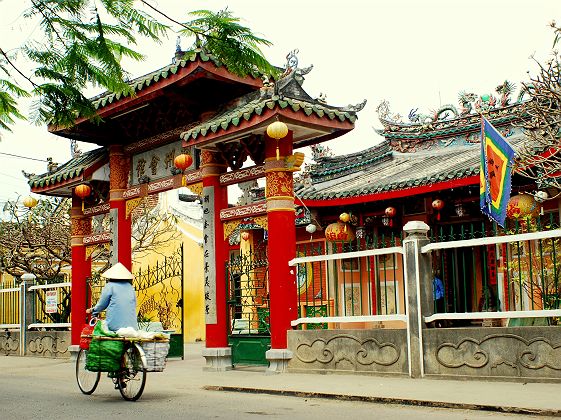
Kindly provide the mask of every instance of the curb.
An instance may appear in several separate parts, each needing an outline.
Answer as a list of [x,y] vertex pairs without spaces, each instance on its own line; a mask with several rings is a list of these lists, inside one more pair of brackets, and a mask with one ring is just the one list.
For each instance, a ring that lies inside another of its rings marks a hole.
[[318,392],[254,388],[230,386],[206,385],[201,389],[212,391],[237,392],[274,395],[289,396],[304,398],[319,398],[340,400],[402,405],[456,409],[462,409],[527,415],[538,416],[548,416],[561,417],[561,410],[541,409],[507,406],[502,406],[479,404],[421,400],[409,398],[383,397],[325,393]]

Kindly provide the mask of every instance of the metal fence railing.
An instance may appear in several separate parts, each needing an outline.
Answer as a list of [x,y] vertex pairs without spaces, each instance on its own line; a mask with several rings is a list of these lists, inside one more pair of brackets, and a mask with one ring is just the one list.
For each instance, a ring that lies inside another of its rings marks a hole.
[[444,292],[440,303],[435,299],[434,315],[426,318],[426,322],[441,320],[456,326],[479,324],[484,320],[502,319],[496,325],[536,325],[557,323],[557,318],[561,316],[561,282],[559,278],[561,271],[561,229],[535,231],[536,226],[534,221],[534,226],[521,224],[519,230],[509,231],[501,236],[494,236],[432,243],[422,248],[423,253],[431,252],[435,277],[440,279],[444,287]]
[[15,279],[11,279],[10,281],[4,281],[0,286],[0,329],[10,329],[19,328],[20,323],[19,304],[20,288],[16,283]]
[[298,318],[291,324],[300,328],[317,329],[335,328],[338,323],[367,323],[371,326],[373,322],[390,321],[405,321],[405,291],[403,261],[403,250],[400,236],[387,236],[360,238],[350,243],[336,243],[319,241],[297,244],[297,257],[289,263],[296,267],[297,282]]
[[[25,292],[32,295],[31,303],[32,309],[31,321],[27,326],[28,329],[35,328],[70,328],[70,312],[71,282],[63,282],[61,283],[39,284],[29,286]],[[23,321],[21,317],[21,299],[22,287],[18,279],[12,279],[8,282],[4,282],[0,287],[0,329],[20,329]]]

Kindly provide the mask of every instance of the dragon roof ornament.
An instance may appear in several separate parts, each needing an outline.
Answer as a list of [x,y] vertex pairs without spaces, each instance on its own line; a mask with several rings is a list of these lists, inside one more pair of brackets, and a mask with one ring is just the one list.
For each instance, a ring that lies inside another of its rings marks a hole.
[[383,125],[385,130],[396,131],[400,131],[400,128],[406,131],[429,131],[435,129],[435,124],[450,122],[459,118],[467,117],[473,115],[477,115],[482,112],[491,112],[509,108],[513,111],[518,108],[516,106],[524,101],[525,90],[522,90],[513,104],[511,97],[515,89],[515,84],[505,80],[502,84],[496,87],[495,91],[498,96],[491,94],[483,94],[479,96],[473,93],[462,91],[457,98],[461,109],[452,104],[443,105],[427,114],[418,113],[418,108],[411,109],[408,115],[408,121],[404,121],[402,115],[391,113],[388,100],[383,100],[377,108],[378,118]]

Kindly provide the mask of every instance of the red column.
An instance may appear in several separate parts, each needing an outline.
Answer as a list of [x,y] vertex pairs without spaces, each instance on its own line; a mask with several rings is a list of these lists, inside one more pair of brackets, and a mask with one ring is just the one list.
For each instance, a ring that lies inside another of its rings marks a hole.
[[220,219],[220,210],[228,206],[227,188],[220,185],[219,176],[226,170],[227,166],[218,154],[203,150],[201,154],[201,165],[203,184],[203,236],[205,251],[205,259],[203,268],[205,297],[206,343],[206,348],[228,348],[227,333],[226,282],[225,264],[228,259],[228,248],[224,235],[223,226]]
[[291,329],[290,322],[297,318],[297,299],[296,278],[294,270],[287,263],[296,256],[296,245],[294,199],[292,170],[286,166],[285,157],[292,155],[292,131],[287,136],[279,141],[280,157],[278,161],[276,157],[276,140],[266,138],[266,157],[265,162],[268,229],[269,286],[271,345],[271,349],[287,349],[287,330]]
[[130,170],[128,158],[124,154],[123,149],[121,145],[110,145],[109,150],[110,180],[110,190],[109,195],[110,209],[111,215],[117,219],[116,226],[117,231],[113,232],[112,257],[112,263],[120,262],[131,271],[132,269],[131,240],[131,218],[126,218],[126,202],[123,197],[123,193],[126,189]]
[[86,250],[83,241],[83,237],[91,233],[91,219],[83,215],[81,207],[82,203],[81,199],[73,194],[72,200],[71,219],[71,255],[72,265],[71,269],[72,277],[71,281],[72,285],[71,294],[71,344],[75,345],[79,344],[81,331],[85,321],[85,311],[89,303],[86,301],[87,289],[86,279],[91,275],[91,260],[86,258]]

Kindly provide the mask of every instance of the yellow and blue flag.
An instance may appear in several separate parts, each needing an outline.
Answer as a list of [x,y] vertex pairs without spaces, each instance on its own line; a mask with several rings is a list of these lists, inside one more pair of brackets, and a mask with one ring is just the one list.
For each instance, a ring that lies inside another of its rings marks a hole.
[[489,121],[482,117],[481,128],[481,155],[480,178],[480,203],[481,211],[501,226],[504,227],[506,216],[506,209],[510,197],[511,187],[511,178],[514,155],[514,150]]

